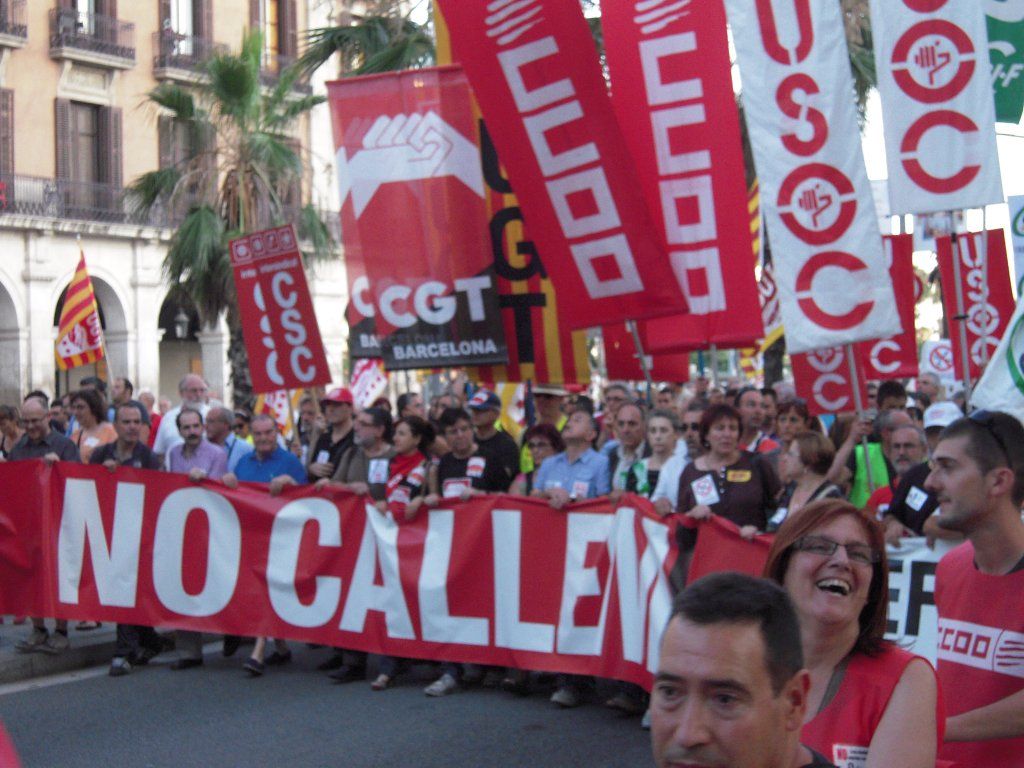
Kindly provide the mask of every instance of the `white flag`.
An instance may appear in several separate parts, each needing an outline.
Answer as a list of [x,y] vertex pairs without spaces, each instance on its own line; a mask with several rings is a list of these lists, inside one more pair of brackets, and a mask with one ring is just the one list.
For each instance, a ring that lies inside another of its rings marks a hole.
[[1005,333],[975,389],[971,398],[971,405],[976,408],[1006,412],[1014,416],[1024,424],[1024,301],[1019,300],[1016,309],[1009,322]]

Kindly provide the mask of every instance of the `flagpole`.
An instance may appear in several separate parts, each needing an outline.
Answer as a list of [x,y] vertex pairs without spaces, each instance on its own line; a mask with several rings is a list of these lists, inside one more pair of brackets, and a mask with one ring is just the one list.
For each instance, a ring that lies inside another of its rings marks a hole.
[[950,211],[951,229],[951,249],[954,284],[954,300],[956,313],[952,319],[957,323],[957,331],[960,341],[964,383],[965,401],[965,407],[969,406],[971,391],[973,387],[970,372],[970,354],[965,319],[964,292],[960,267],[960,245],[955,226],[954,212]]
[[711,343],[709,352],[710,364],[712,375],[712,386],[717,388],[719,386],[718,361],[718,352],[716,343]]
[[642,372],[647,385],[648,397],[648,402],[650,402],[653,385],[653,381],[636,322],[629,319],[626,323],[627,328],[631,333]]
[[[867,420],[868,416],[865,410],[856,362],[854,356],[854,349],[853,344],[846,344],[845,348],[850,374],[850,379],[853,391],[855,407],[859,421]],[[861,444],[864,456],[864,463],[868,485],[871,493],[875,491],[876,487],[873,479],[868,448],[868,440],[865,434],[861,439]]]
[[[987,307],[990,294],[989,281],[989,270],[987,246],[988,235],[987,230],[987,206],[982,206],[983,217],[982,222],[982,229],[979,239],[979,250],[978,254],[981,261],[983,284],[981,292],[983,297],[982,305]],[[981,367],[983,372],[989,361],[988,350],[988,315],[986,311],[982,317],[981,332]]]

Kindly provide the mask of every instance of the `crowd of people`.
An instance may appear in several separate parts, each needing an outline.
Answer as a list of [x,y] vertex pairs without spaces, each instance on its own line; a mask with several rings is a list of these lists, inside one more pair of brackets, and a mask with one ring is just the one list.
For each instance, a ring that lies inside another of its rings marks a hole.
[[[555,510],[584,499],[630,493],[647,496],[659,515],[675,517],[680,554],[672,579],[679,603],[670,626],[755,623],[773,654],[764,612],[743,608],[735,619],[684,603],[687,562],[702,521],[716,516],[734,523],[743,538],[775,534],[764,577],[777,583],[798,622],[794,661],[783,675],[768,663],[774,696],[795,680],[801,755],[835,756],[844,749],[866,766],[933,766],[939,756],[967,766],[1024,765],[1024,676],[1017,661],[1007,674],[954,660],[956,649],[940,656],[938,668],[884,640],[889,602],[886,546],[911,536],[962,541],[940,564],[935,592],[940,617],[1012,633],[1024,632],[1019,583],[1024,576],[1024,426],[1006,414],[964,413],[962,401],[945,398],[939,379],[922,373],[910,391],[898,380],[872,386],[866,414],[814,416],[786,381],[764,389],[741,384],[718,389],[702,378],[687,386],[667,385],[642,397],[628,383],[610,382],[596,399],[546,384],[532,387],[534,421],[516,442],[501,425],[502,401],[490,390],[446,391],[426,401],[414,392],[358,410],[348,389],[338,388],[300,402],[294,440],[285,441],[273,417],[232,411],[212,399],[201,377],[189,374],[179,383],[180,404],[155,410],[152,396],[134,399],[130,381],[115,379],[108,406],[103,381],[87,379],[82,388],[53,403],[41,392],[30,393],[19,406],[0,406],[0,457],[158,469],[236,487],[239,481],[263,482],[272,496],[291,485],[312,484],[364,494],[401,523],[449,499],[510,492],[544,499]],[[695,668],[671,669],[674,648],[700,654],[687,638],[666,632],[660,672],[651,697],[636,685],[616,684],[605,705],[653,721],[672,763],[696,762],[704,751],[736,747],[682,743],[712,738],[708,725],[682,733]],[[576,675],[550,675],[445,662],[424,693],[441,697],[473,683],[526,694],[544,684],[559,707],[576,708],[594,691],[593,681]],[[121,677],[175,645],[174,671],[203,666],[202,635],[178,630],[172,639],[148,627],[121,625],[109,674]],[[256,638],[242,667],[255,678],[293,658],[285,638]],[[368,680],[367,654],[333,648],[319,667],[337,684]],[[38,616],[18,650],[59,654],[68,647],[67,622],[57,621],[52,633]],[[711,688],[708,722],[743,708],[746,691]],[[370,686],[385,691],[406,668],[409,660],[383,657]],[[226,636],[222,653],[233,656],[248,640]]]

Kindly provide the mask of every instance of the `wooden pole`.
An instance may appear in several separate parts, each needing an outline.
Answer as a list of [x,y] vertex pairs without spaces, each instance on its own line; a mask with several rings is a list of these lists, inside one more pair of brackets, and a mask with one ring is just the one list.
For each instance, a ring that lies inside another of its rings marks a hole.
[[647,385],[648,400],[650,400],[653,384],[652,376],[644,350],[637,326],[635,321],[626,321],[626,325],[632,336],[636,352],[637,357]]
[[[845,345],[847,361],[849,366],[851,386],[853,390],[855,406],[859,420],[863,421],[868,419],[868,414],[865,409],[861,389],[854,353],[854,348],[852,344]],[[876,489],[871,468],[867,436],[862,436],[861,445],[864,455],[864,461],[869,489],[872,494]]]

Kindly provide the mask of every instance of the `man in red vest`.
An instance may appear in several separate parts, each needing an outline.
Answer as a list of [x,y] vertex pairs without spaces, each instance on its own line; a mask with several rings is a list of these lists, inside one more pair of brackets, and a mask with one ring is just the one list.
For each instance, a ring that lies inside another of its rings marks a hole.
[[1024,426],[1012,416],[998,412],[978,411],[954,422],[944,430],[932,458],[932,471],[924,484],[939,503],[939,527],[964,534],[968,540],[947,554],[937,567],[935,600],[939,616],[938,645],[938,672],[946,701],[948,718],[944,745],[939,756],[963,766],[1024,766],[1024,523],[1021,518],[1021,505],[1024,500]]

